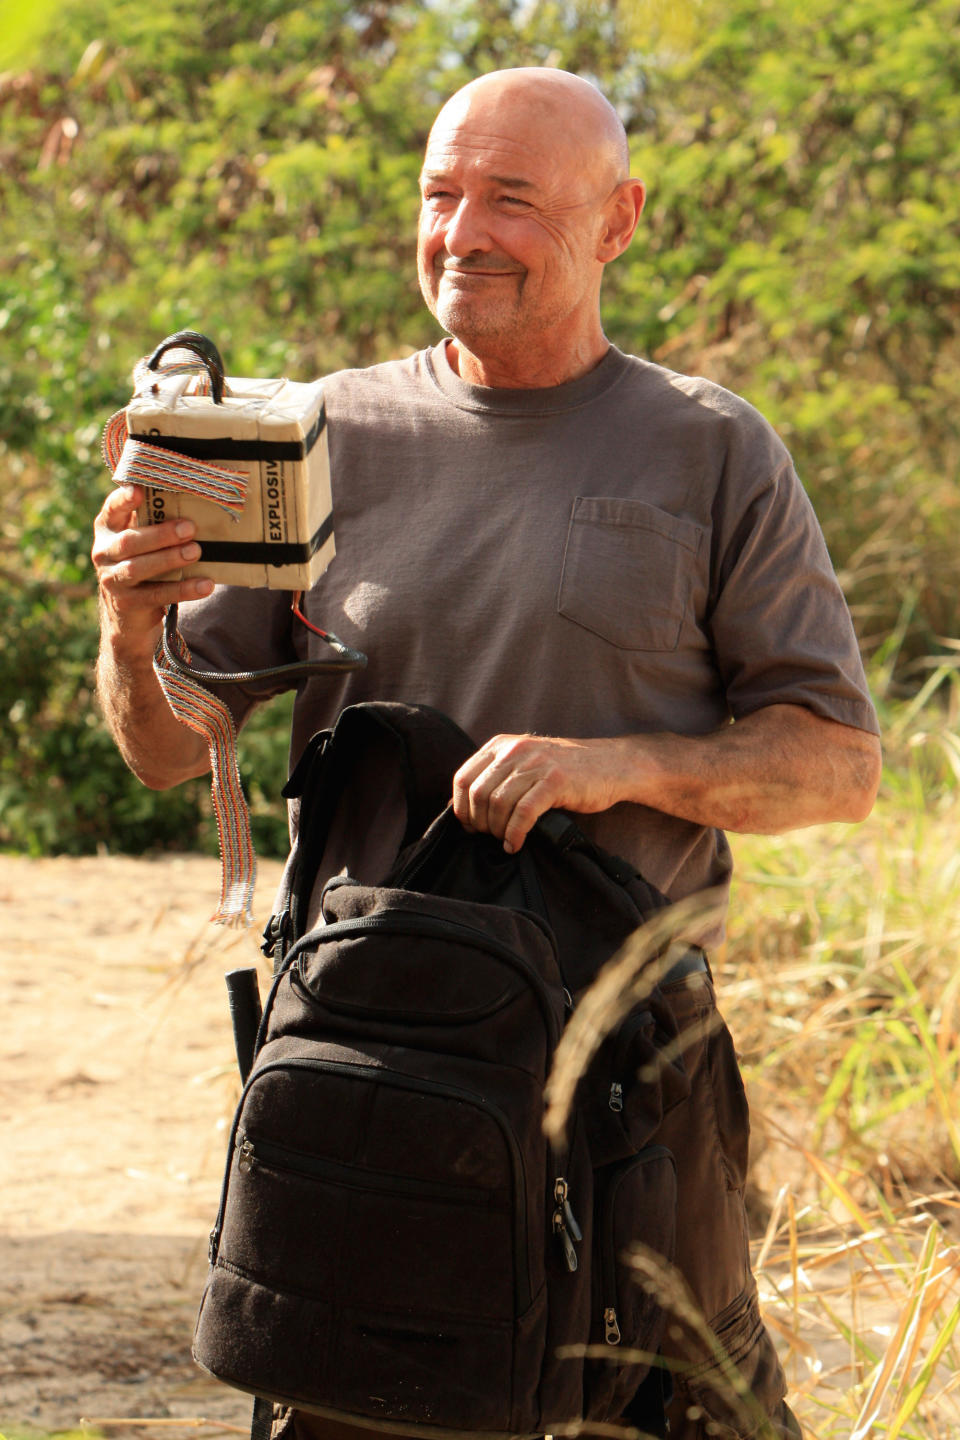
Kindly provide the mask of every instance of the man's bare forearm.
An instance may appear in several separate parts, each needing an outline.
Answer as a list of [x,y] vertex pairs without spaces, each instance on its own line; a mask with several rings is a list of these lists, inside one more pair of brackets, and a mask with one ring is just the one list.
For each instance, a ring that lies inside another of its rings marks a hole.
[[538,817],[551,807],[562,807],[578,813],[599,813],[622,801],[639,804],[706,826],[749,833],[776,833],[827,821],[862,821],[873,806],[880,775],[880,745],[875,735],[813,714],[804,707],[786,704],[767,707],[711,734],[696,736],[661,733],[585,740],[516,735],[496,735],[459,770],[452,787],[455,812],[467,828],[488,831],[503,839],[508,850],[517,849]]
[[800,706],[780,705],[764,708],[708,736],[653,735],[628,737],[611,743],[622,746],[625,759],[623,778],[628,794],[620,796],[698,823],[740,833],[771,834],[831,821],[862,821],[872,809],[880,776],[880,748],[878,738],[867,732],[819,717]]
[[109,630],[104,627],[97,665],[97,693],[105,720],[126,763],[143,783],[153,789],[166,789],[209,771],[209,751],[202,737],[176,719],[167,701],[153,668],[152,659],[141,654],[118,655],[111,644]]

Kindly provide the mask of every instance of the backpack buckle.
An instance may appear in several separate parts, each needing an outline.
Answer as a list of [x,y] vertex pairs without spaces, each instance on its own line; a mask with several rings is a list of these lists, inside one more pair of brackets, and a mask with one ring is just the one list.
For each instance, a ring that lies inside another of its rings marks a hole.
[[270,959],[275,960],[283,953],[284,943],[290,927],[290,909],[285,909],[277,914],[270,916],[264,929],[261,946],[262,953]]

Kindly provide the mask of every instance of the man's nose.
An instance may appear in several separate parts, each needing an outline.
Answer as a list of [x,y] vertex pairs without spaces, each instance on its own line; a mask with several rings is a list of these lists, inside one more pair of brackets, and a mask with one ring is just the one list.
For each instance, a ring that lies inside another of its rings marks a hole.
[[485,208],[478,202],[463,196],[447,220],[444,233],[444,242],[446,250],[453,255],[464,256],[479,250],[491,249],[491,241],[487,224]]

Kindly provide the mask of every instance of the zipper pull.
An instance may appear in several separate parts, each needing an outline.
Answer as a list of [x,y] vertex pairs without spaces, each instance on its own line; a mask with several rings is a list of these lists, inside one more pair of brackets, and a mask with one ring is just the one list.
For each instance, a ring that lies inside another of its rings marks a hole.
[[562,1210],[558,1209],[553,1214],[553,1230],[558,1237],[564,1252],[564,1256],[568,1270],[572,1273],[577,1271],[579,1263],[575,1248],[566,1224]]
[[582,1242],[582,1232],[572,1210],[569,1198],[569,1186],[565,1178],[561,1176],[555,1181],[554,1196],[558,1206],[562,1210],[566,1226],[575,1242]]
[[578,1259],[574,1243],[582,1240],[582,1233],[572,1209],[569,1199],[568,1183],[564,1177],[560,1176],[555,1179],[554,1190],[554,1197],[556,1204],[552,1220],[553,1230],[560,1240],[568,1269],[572,1273],[578,1269]]
[[237,1140],[237,1160],[239,1172],[246,1174],[250,1172],[254,1167],[256,1160],[256,1156],[253,1143],[241,1134]]
[[605,1342],[609,1345],[613,1346],[621,1344],[621,1335],[616,1310],[613,1306],[609,1306],[604,1309],[603,1316],[605,1335]]
[[219,1232],[216,1227],[210,1232],[208,1248],[208,1263],[212,1266],[215,1262],[217,1250],[219,1242]]
[[621,1083],[617,1081],[612,1081],[610,1088],[608,1102],[609,1107],[613,1112],[618,1113],[622,1112],[623,1108],[623,1088]]

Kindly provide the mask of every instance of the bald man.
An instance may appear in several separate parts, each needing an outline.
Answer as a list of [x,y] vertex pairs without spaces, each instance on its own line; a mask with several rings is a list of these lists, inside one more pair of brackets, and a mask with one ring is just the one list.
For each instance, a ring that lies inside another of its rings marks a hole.
[[[453,806],[465,828],[492,833],[515,853],[538,817],[555,805],[576,812],[597,842],[626,857],[674,899],[730,883],[728,830],[768,833],[829,820],[861,820],[872,807],[879,776],[877,725],[848,614],[813,514],[784,447],[755,410],[717,385],[675,374],[610,346],[601,327],[600,292],[605,267],[627,249],[644,208],[644,184],[629,175],[627,140],[616,112],[590,83],[555,69],[513,69],[480,77],[441,109],[428,140],[421,178],[418,266],[422,295],[447,335],[412,358],[325,378],[338,557],[306,598],[306,612],[369,655],[367,671],[301,685],[293,710],[292,757],[346,705],[368,699],[428,703],[451,715],[481,746],[454,779]],[[707,1318],[757,1404],[732,1411],[716,1381],[716,1356],[689,1336],[671,1331],[664,1350],[677,1375],[671,1436],[754,1435],[758,1410],[771,1416],[772,1435],[799,1436],[749,1271],[743,1195],[748,1124],[740,1077],[707,966],[666,986],[685,1041],[692,1098],[669,1116],[657,1138],[676,1153],[680,1187],[678,1262]],[[189,522],[138,528],[138,490],[110,494],[97,520],[94,547],[102,600],[101,703],[126,760],[148,785],[164,787],[207,771],[206,747],[173,718],[151,669],[164,606],[176,601],[192,652],[213,669],[256,669],[304,656],[320,643],[295,626],[283,595],[156,578],[199,553]],[[271,689],[232,687],[223,694],[240,726]],[[337,1435],[325,1422],[298,1415],[283,1422],[303,1435]],[[713,921],[700,937],[709,952],[723,932]]]

